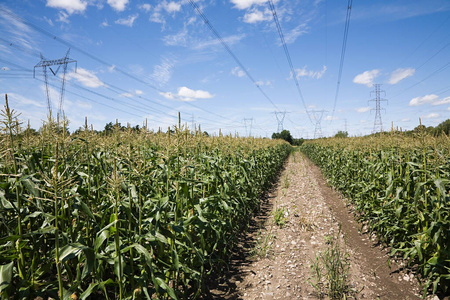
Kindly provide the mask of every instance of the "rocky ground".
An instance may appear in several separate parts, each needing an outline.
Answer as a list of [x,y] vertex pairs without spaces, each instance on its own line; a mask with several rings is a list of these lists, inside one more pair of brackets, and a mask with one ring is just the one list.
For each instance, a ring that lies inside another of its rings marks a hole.
[[[334,290],[346,292],[347,299],[420,299],[420,290],[416,278],[399,263],[391,262],[389,268],[387,250],[376,244],[376,238],[360,231],[361,227],[354,219],[351,209],[342,197],[327,185],[319,170],[299,152],[295,152],[290,157],[275,188],[263,201],[261,212],[252,219],[250,228],[243,235],[229,266],[229,272],[210,278],[210,290],[205,299],[312,299],[329,298],[331,290],[327,288],[327,275],[339,267],[347,274],[346,283]],[[318,281],[313,265],[321,269],[322,280]],[[438,300],[436,295],[428,299]],[[328,267],[324,267],[323,262],[328,262]],[[335,279],[344,277],[333,275]]]

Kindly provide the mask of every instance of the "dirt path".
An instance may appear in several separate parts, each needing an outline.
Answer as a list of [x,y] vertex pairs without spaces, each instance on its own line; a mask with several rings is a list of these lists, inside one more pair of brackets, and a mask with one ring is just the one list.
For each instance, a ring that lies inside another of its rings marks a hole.
[[[231,260],[229,272],[217,278],[211,278],[210,293],[204,298],[211,299],[318,299],[320,290],[313,287],[310,282],[316,282],[311,266],[317,255],[322,254],[334,244],[339,245],[339,249],[349,254],[347,259],[340,260],[349,266],[349,281],[350,296],[359,299],[418,299],[419,289],[415,279],[393,263],[388,267],[386,253],[366,234],[359,233],[359,228],[343,199],[327,185],[319,170],[300,153],[295,152],[289,159],[277,185],[273,192],[264,199],[261,213],[253,218],[248,232],[243,236],[235,255]],[[275,211],[280,212],[277,219]],[[322,289],[325,295],[328,290]]]

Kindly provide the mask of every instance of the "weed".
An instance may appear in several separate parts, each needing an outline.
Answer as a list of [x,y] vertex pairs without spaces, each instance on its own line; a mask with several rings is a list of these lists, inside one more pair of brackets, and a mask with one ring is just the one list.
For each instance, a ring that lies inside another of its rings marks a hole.
[[258,231],[256,241],[255,247],[253,248],[251,252],[252,256],[257,256],[262,258],[267,257],[270,251],[270,248],[272,244],[272,240],[274,239],[274,235],[272,233],[272,226],[269,231],[264,231],[260,228]]
[[326,241],[328,248],[323,252],[316,255],[315,259],[311,264],[311,271],[315,280],[311,284],[315,289],[320,299],[322,299],[323,295],[327,294],[330,299],[344,299],[356,292],[350,288],[349,281],[349,275],[350,263],[348,259],[348,254],[345,249],[341,248],[340,241],[339,242],[340,229],[337,236],[330,236],[326,237]]
[[283,208],[278,208],[274,211],[273,216],[274,214],[274,223],[281,228],[286,224],[287,220],[285,216],[285,209]]

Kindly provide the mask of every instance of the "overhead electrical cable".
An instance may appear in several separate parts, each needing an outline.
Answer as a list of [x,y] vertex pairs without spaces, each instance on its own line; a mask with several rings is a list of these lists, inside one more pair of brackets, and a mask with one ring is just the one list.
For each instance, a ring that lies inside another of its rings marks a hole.
[[[110,67],[114,66],[114,70],[124,75],[161,93],[165,93],[167,92],[148,82],[141,79],[102,59],[86,51],[75,45],[36,25],[13,14],[9,11],[1,7],[0,6],[0,11],[8,15],[12,18],[18,21],[23,23],[37,31],[53,39],[54,40],[71,48],[104,65]],[[219,114],[206,110],[203,108],[183,100],[181,96],[174,94],[172,94],[174,98],[186,103],[187,105],[192,106],[196,108],[218,117],[226,119],[225,117]]]
[[[183,98],[176,95],[172,95],[176,98],[181,102],[183,102],[190,106],[194,107],[209,114],[222,118],[222,119],[231,120],[221,115],[205,109],[194,104],[183,100]],[[35,56],[40,57],[40,53],[31,53],[22,47],[6,40],[0,37],[0,41],[2,41],[10,46],[12,46],[19,50],[23,51]],[[160,103],[142,96],[137,95],[136,97],[150,102],[155,104],[169,109],[173,109],[173,107],[166,105]],[[124,93],[128,93],[128,91],[116,86],[106,82],[102,81],[105,85],[104,87],[111,90],[114,89],[120,90]],[[84,77],[88,80],[92,81],[93,80],[84,74],[78,74],[83,77]],[[161,93],[165,93],[166,92],[156,87],[150,86],[155,89]],[[110,66],[109,63],[105,65]],[[153,108],[153,110],[159,111],[157,110]],[[165,113],[161,111],[160,112]]]
[[281,26],[276,12],[275,7],[272,0],[269,0],[269,5],[272,11],[273,16],[281,41],[291,72],[291,74],[295,83],[299,95],[305,110],[311,123],[312,123],[312,120],[308,110],[301,90],[293,65],[287,46]]
[[229,46],[213,26],[209,20],[199,7],[193,0],[189,0],[189,1],[194,9],[200,16],[213,34],[220,42],[224,48],[247,76],[253,83],[268,101],[275,107],[277,111],[281,111],[280,110],[267,94],[264,91],[249,72],[247,69],[233,52]]
[[352,5],[353,0],[348,0],[347,12],[344,30],[344,34],[341,52],[340,62],[338,76],[334,101],[333,108],[330,120],[330,124],[332,122],[334,115],[337,103],[338,95],[339,95],[340,85],[342,74],[344,63],[346,48],[347,41],[350,22],[351,13]]

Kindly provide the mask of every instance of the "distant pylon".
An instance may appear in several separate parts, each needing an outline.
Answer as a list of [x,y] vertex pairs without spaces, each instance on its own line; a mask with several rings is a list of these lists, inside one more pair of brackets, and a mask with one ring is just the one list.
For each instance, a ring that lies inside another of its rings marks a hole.
[[374,94],[375,92],[375,98],[368,101],[375,101],[375,109],[371,109],[376,111],[375,116],[374,125],[372,133],[381,132],[383,132],[383,127],[382,122],[381,115],[380,111],[382,110],[381,105],[380,106],[381,101],[387,101],[387,100],[380,97],[381,93],[384,93],[386,96],[385,91],[381,90],[380,89],[381,84],[374,84],[374,86],[375,90],[371,92],[371,96],[373,92]]
[[280,111],[276,111],[272,113],[274,113],[276,117],[278,125],[277,129],[277,133],[281,133],[279,132],[283,131],[283,124],[285,116],[287,112],[286,111],[282,112]]
[[[251,136],[252,123],[253,119],[254,118],[245,118],[243,119],[246,133],[247,138],[249,136]],[[247,121],[250,121],[250,126],[249,133],[247,133]]]
[[[47,105],[49,113],[51,113],[51,105],[49,89],[47,74],[47,66],[55,77],[56,76],[62,64],[63,68],[62,81],[61,85],[58,112],[61,112],[63,104],[63,100],[65,89],[65,77],[67,69],[67,65],[74,62],[77,63],[77,61],[69,58],[68,56],[70,51],[70,47],[66,54],[63,58],[51,60],[46,60],[41,53],[41,60],[38,64],[34,66],[33,77],[35,77],[35,69],[38,67],[42,67],[43,69],[44,78],[46,90],[47,100]],[[52,70],[51,66],[58,66],[56,70]],[[75,71],[76,73],[76,66]]]
[[312,115],[315,122],[315,126],[314,139],[323,137],[321,126],[321,124],[322,118],[324,113],[328,111],[325,110],[310,110],[310,112]]

